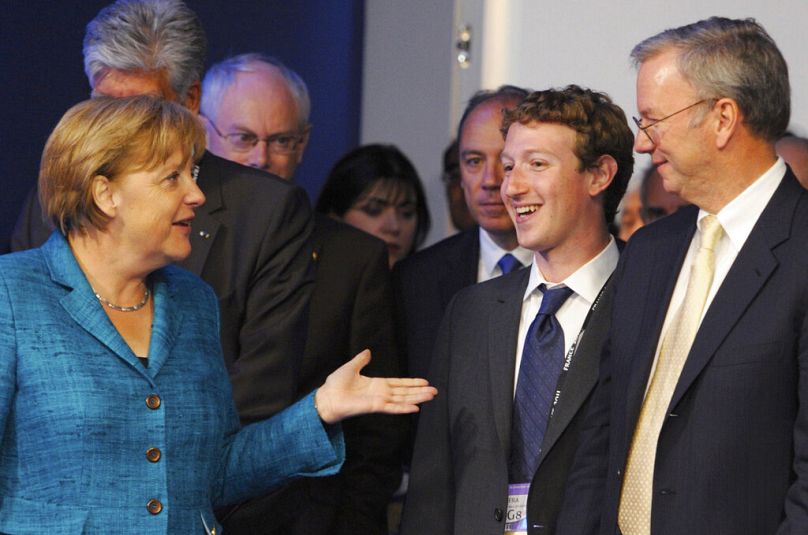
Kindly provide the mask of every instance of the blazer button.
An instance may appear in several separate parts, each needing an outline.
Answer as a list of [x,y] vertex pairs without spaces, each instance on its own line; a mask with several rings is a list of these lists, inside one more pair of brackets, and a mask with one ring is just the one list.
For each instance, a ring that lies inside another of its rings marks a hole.
[[151,499],[147,504],[147,509],[152,515],[156,515],[161,513],[163,507],[160,501],[156,499]]
[[161,398],[157,395],[153,394],[146,397],[146,405],[149,409],[154,410],[158,409],[161,405]]
[[148,461],[154,463],[158,462],[161,458],[161,451],[157,448],[149,448],[146,452],[146,456]]
[[497,522],[498,522],[502,521],[503,517],[503,511],[499,508],[495,508],[494,513],[494,517]]

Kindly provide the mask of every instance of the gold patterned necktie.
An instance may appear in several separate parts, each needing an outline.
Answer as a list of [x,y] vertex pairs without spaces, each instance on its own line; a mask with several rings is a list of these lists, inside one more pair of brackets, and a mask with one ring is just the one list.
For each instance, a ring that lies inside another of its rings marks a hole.
[[656,366],[644,400],[630,450],[624,476],[618,519],[620,529],[624,535],[649,535],[651,531],[651,513],[653,490],[653,478],[658,439],[675,388],[699,327],[704,306],[713,280],[715,268],[715,246],[724,232],[716,216],[708,215],[702,219],[701,242],[692,266],[684,299],[673,319],[663,340]]

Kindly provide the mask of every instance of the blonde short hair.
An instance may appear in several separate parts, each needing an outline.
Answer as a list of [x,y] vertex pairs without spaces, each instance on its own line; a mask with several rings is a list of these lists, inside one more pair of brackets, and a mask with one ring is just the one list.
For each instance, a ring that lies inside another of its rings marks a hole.
[[39,194],[44,213],[64,235],[72,231],[84,232],[88,225],[97,229],[104,229],[110,219],[94,204],[92,188],[93,179],[100,174],[112,181],[124,174],[154,169],[167,160],[179,149],[183,155],[182,166],[190,160],[197,161],[202,156],[206,143],[204,128],[193,113],[182,106],[153,96],[136,96],[124,98],[99,97],[79,103],[67,111],[50,135],[42,155],[39,177]]

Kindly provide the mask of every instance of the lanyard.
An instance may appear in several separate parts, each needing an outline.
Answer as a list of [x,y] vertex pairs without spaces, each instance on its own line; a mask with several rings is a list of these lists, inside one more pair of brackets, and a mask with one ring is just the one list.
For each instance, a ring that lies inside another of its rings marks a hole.
[[571,366],[577,348],[581,340],[591,318],[598,306],[611,277],[611,275],[601,288],[589,310],[585,318],[582,326],[575,340],[569,349],[565,357],[564,363],[558,379],[556,389],[548,418],[548,425],[553,416],[561,395],[567,374]]

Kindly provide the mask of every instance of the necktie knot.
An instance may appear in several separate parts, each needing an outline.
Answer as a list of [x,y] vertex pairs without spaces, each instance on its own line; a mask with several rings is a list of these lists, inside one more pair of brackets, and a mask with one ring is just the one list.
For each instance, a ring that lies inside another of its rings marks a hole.
[[546,284],[540,284],[539,289],[543,295],[540,307],[538,314],[543,315],[555,315],[560,308],[573,292],[572,289],[566,286],[561,286],[550,289],[547,288]]
[[714,215],[711,214],[704,217],[702,221],[701,236],[701,244],[699,248],[713,250],[723,233],[723,228],[718,218]]
[[507,274],[515,270],[522,268],[523,266],[519,260],[514,257],[511,253],[505,253],[500,259],[497,264],[503,274]]

